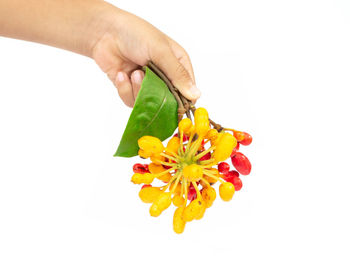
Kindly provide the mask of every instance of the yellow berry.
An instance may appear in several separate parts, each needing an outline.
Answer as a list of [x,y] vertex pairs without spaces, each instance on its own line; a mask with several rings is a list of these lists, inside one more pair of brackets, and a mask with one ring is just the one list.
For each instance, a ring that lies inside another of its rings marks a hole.
[[162,192],[159,188],[155,187],[145,187],[147,188],[142,188],[139,193],[139,196],[141,200],[145,203],[153,203],[156,199]]
[[172,199],[172,201],[174,205],[174,206],[179,207],[184,205],[185,201],[185,200],[181,195],[177,194],[175,194]]
[[192,164],[187,166],[183,169],[183,174],[186,179],[191,180],[200,179],[203,175],[203,171],[202,167],[196,164]]
[[131,181],[135,184],[141,184],[142,182],[142,174],[136,173],[134,174],[133,175]]
[[186,134],[188,134],[192,126],[192,122],[189,118],[185,118],[181,120],[178,125],[178,130],[179,128],[180,134],[182,132]]
[[132,177],[131,181],[135,184],[140,184],[144,183],[145,184],[149,184],[153,182],[154,177],[155,176],[150,173],[138,174],[140,173],[135,173]]
[[[216,179],[211,176],[204,175],[203,178],[210,183],[216,183],[217,181],[217,179]],[[210,169],[206,169],[204,170],[208,170],[212,172],[213,173],[209,173],[212,175],[216,177],[220,177],[218,176],[220,175],[218,170],[214,168],[208,168]]]
[[158,217],[162,212],[157,204],[153,203],[152,206],[151,206],[149,211],[151,216],[156,217]]
[[144,150],[144,151],[152,154],[157,154],[161,153],[164,149],[164,147],[161,141],[157,137],[149,136],[143,136],[138,140],[138,144],[140,148]]
[[177,233],[179,234],[183,232],[185,227],[186,222],[183,218],[184,207],[180,207],[175,210],[173,220],[173,230]]
[[214,146],[218,145],[217,144],[220,140],[223,134],[224,133],[218,133],[217,136],[211,138],[213,139],[209,140],[211,141],[211,145]]
[[209,186],[204,188],[203,187],[202,196],[202,197],[205,202],[207,208],[211,207],[213,203],[216,198],[216,193],[215,189]]
[[160,176],[156,175],[161,173],[167,170],[161,165],[158,165],[153,162],[152,163],[148,165],[150,166],[148,168],[151,173],[161,180],[165,182],[169,182],[171,178],[172,177],[170,173],[166,173]]
[[200,199],[196,198],[198,199],[193,200],[184,210],[183,215],[183,219],[187,222],[191,221],[200,215],[202,209],[203,203]]
[[201,137],[204,137],[210,129],[210,126],[208,113],[206,109],[202,108],[197,108],[194,114],[195,128],[196,133]]
[[[173,191],[173,194],[179,194],[181,193],[182,185],[179,181],[176,187]],[[170,184],[170,188],[168,189],[172,190],[175,183],[175,181],[174,181]]]
[[156,201],[159,205],[162,210],[164,210],[168,208],[170,206],[171,202],[171,193],[169,192],[164,192],[159,196],[157,197]]
[[188,132],[189,133],[185,133],[190,136],[195,134],[196,130],[195,131],[195,127],[193,124],[192,126]]
[[186,207],[185,208],[183,214],[183,219],[187,222],[189,222],[193,220],[194,218],[194,216],[191,210],[190,204]]
[[165,171],[165,168],[164,167],[153,162],[151,163],[150,163],[148,167],[149,171],[153,174],[161,173],[161,172]]
[[172,174],[169,173],[169,172],[165,174],[164,175],[157,177],[165,183],[168,183],[171,179],[172,178]]
[[151,153],[149,152],[144,151],[143,149],[139,149],[138,154],[139,156],[146,159],[150,157],[151,157]]
[[168,154],[177,154],[178,152],[178,151],[180,144],[180,139],[177,137],[173,137],[168,141],[167,148],[166,146],[165,152]]
[[151,216],[157,217],[158,216],[166,209],[170,206],[171,202],[171,196],[170,192],[162,192],[155,200],[150,208],[150,212]]
[[218,131],[215,129],[210,129],[206,135],[206,137],[204,138],[212,140],[216,138],[218,135]]
[[233,150],[236,146],[237,145],[237,141],[233,135],[229,133],[223,133],[223,134],[220,139],[216,144],[216,147],[213,154],[213,158],[215,159],[215,162],[220,162],[225,160],[230,157],[231,154]]
[[230,201],[234,195],[235,189],[233,184],[229,182],[225,182],[221,184],[219,188],[219,192],[220,196],[223,201]]
[[154,175],[153,175],[150,173],[144,173],[143,176],[143,181],[142,183],[146,184],[150,184],[152,183],[154,179]]
[[196,220],[199,220],[203,218],[205,212],[207,207],[206,208],[206,204],[202,199],[199,212],[195,217]]
[[153,154],[150,158],[151,161],[159,165],[160,165],[162,164],[160,163],[165,161],[165,157],[163,157],[160,153],[157,153]]

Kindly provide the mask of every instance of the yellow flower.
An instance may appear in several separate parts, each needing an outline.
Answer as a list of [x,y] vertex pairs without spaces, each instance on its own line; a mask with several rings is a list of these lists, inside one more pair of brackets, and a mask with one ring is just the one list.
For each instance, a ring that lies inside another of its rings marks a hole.
[[139,155],[143,158],[150,158],[152,162],[149,164],[147,172],[143,174],[135,173],[132,178],[132,182],[136,184],[148,184],[152,183],[154,178],[160,179],[167,184],[160,187],[155,187],[147,185],[142,188],[139,193],[139,197],[143,202],[152,204],[149,210],[151,216],[157,217],[173,203],[176,208],[173,218],[173,228],[176,233],[183,233],[186,222],[202,219],[207,208],[211,207],[216,198],[216,192],[212,185],[220,181],[219,193],[221,198],[225,201],[231,200],[236,189],[233,184],[224,180],[225,175],[221,174],[216,165],[230,157],[237,144],[237,139],[225,130],[236,131],[232,129],[224,129],[220,128],[220,132],[215,129],[210,129],[210,123],[207,111],[203,108],[198,108],[194,114],[194,125],[190,119],[186,118],[179,122],[178,135],[171,138],[165,148],[158,138],[147,136],[142,137],[137,141],[140,148]]

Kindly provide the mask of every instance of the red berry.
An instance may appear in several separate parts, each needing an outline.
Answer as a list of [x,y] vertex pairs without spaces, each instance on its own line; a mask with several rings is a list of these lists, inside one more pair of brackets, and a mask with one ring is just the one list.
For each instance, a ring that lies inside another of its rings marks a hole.
[[224,174],[223,175],[224,180],[228,181],[229,182],[233,183],[233,178],[235,177],[239,177],[239,173],[236,171],[232,170]]
[[[173,168],[171,166],[163,165],[162,165],[164,168],[168,170],[168,169]],[[170,162],[170,163],[174,162],[174,161],[167,158],[165,158],[165,162]]]
[[218,170],[219,172],[224,174],[228,172],[229,172],[230,166],[229,164],[225,162],[222,162],[218,164]]
[[245,132],[243,132],[244,136],[244,138],[241,142],[240,140],[240,144],[247,146],[251,144],[252,142],[252,136],[249,134]]
[[191,201],[197,198],[197,194],[195,189],[193,185],[191,184],[189,188],[187,197],[189,201],[190,200]]
[[169,169],[173,167],[170,166],[162,165],[167,171]]
[[229,175],[239,177],[239,173],[237,171],[233,170],[229,171],[228,170],[227,175]]
[[224,180],[233,184],[233,181],[235,176],[230,175],[226,174],[225,174],[223,178],[224,178]]
[[[161,165],[166,169],[170,169],[171,167],[172,166]],[[169,158],[168,160],[166,157],[165,162],[169,162]]]
[[238,140],[236,141],[241,142],[244,138],[245,137],[243,132],[239,131],[234,131],[234,137]]
[[243,184],[240,178],[238,177],[234,177],[233,184],[235,188],[236,191],[242,190],[241,189],[243,185]]
[[241,180],[238,176],[230,174],[226,174],[225,176],[224,174],[224,179],[228,182],[232,183],[234,186],[236,191],[238,191],[242,188],[242,184],[243,185]]
[[145,184],[140,188],[142,189],[148,187],[152,187],[152,185],[150,184]]
[[237,176],[232,174],[233,173],[226,173],[228,174],[224,174],[223,177],[225,181],[230,182],[233,184],[234,180],[234,178],[238,177]]
[[201,157],[199,160],[202,161],[211,159],[211,154],[209,151],[208,153]]
[[239,173],[243,175],[247,175],[250,174],[251,170],[251,164],[248,158],[243,154],[239,152],[238,152],[233,156],[231,158],[232,163]]
[[[185,142],[189,140],[189,137],[188,136],[184,134],[183,137],[183,142]],[[173,136],[175,137],[179,137],[178,133],[177,133]]]
[[143,164],[137,163],[135,164],[134,164],[133,168],[133,172],[136,173],[144,174],[145,173],[149,173],[148,166],[147,164]]
[[148,173],[150,172],[149,169],[149,165],[148,164],[144,164],[143,166],[145,171]]
[[240,143],[238,141],[237,145],[233,150],[231,154],[231,157],[235,155],[236,153],[237,152],[238,152],[240,147]]

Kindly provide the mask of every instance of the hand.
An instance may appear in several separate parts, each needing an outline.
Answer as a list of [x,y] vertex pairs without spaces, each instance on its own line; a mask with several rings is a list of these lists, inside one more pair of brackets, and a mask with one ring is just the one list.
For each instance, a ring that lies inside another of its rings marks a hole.
[[105,12],[100,14],[107,23],[104,23],[103,30],[99,29],[101,36],[94,45],[92,51],[92,57],[100,67],[108,76],[117,88],[121,98],[127,106],[133,107],[137,95],[140,89],[144,74],[139,68],[145,65],[151,60],[161,69],[185,97],[195,102],[199,98],[200,93],[195,84],[195,80],[190,59],[187,53],[179,44],[147,22],[136,16],[111,6]]
[[96,62],[112,81],[118,89],[119,94],[126,105],[133,106],[136,97],[140,87],[144,74],[138,69],[146,64],[151,60],[161,69],[184,96],[193,101],[200,97],[200,93],[196,86],[191,63],[188,55],[181,46],[147,22],[136,16],[119,9],[103,0],[76,0],[72,1],[60,0],[25,0],[1,0],[0,5],[0,35],[42,43],[76,52],[93,58]]

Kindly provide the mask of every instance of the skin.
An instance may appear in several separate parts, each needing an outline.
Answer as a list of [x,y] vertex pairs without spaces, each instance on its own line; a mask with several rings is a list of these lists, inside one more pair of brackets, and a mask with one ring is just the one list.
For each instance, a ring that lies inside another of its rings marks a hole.
[[181,46],[169,37],[144,20],[101,0],[0,0],[0,35],[7,37],[25,40],[50,45],[84,55],[93,59],[102,70],[115,85],[121,98],[126,105],[132,107],[141,85],[144,74],[139,68],[151,60],[161,69],[184,96],[195,102],[200,96],[200,92],[196,86],[193,70],[189,56]]

